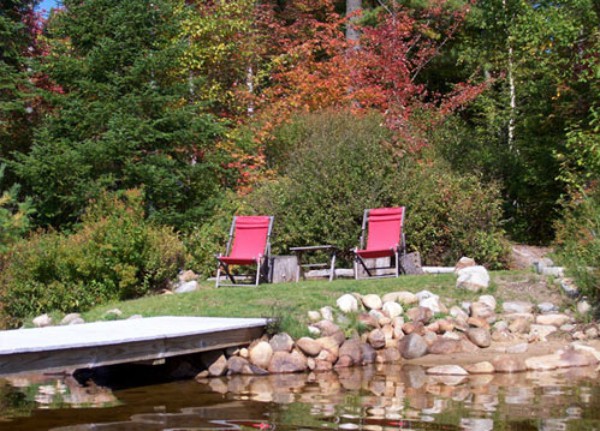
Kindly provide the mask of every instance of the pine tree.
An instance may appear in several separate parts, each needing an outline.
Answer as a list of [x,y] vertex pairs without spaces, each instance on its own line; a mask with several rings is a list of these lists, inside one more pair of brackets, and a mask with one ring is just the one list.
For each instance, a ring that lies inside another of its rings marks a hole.
[[30,153],[19,155],[12,165],[33,197],[38,214],[38,223],[58,226],[75,222],[88,202],[104,190],[117,191],[133,188],[143,188],[149,216],[165,223],[182,226],[200,219],[219,187],[218,162],[213,146],[221,131],[219,125],[195,100],[193,92],[202,83],[191,83],[181,64],[185,42],[180,36],[180,24],[188,11],[183,0],[131,0],[119,2],[112,0],[64,0],[64,10],[54,15],[47,30],[50,52],[45,59],[45,72],[60,90],[49,94],[52,110],[36,133],[34,144]]

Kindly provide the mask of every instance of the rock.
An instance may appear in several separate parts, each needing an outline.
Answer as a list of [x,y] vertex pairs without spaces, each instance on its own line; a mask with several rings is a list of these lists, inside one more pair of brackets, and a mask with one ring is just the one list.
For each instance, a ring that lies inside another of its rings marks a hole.
[[474,364],[469,364],[464,367],[466,371],[470,374],[490,374],[495,372],[495,368],[490,362],[486,361],[481,361],[483,362],[478,362]]
[[419,275],[424,274],[422,266],[420,253],[416,252],[410,252],[412,253],[407,253],[400,256],[400,261],[401,267],[404,273],[408,275]]
[[239,350],[239,356],[245,359],[248,359],[249,357],[249,352],[247,348],[244,347]]
[[32,322],[34,326],[40,328],[40,327],[44,327],[51,326],[53,322],[52,323],[52,319],[48,314],[44,314],[34,318]]
[[368,294],[362,297],[362,302],[364,306],[368,309],[380,310],[381,309],[383,304],[382,300],[379,295],[373,294]]
[[350,359],[350,364],[349,366],[362,364],[362,351],[361,344],[360,340],[356,339],[352,339],[350,340],[346,340],[342,345],[339,350],[339,358],[341,359],[345,357]]
[[509,324],[508,328],[512,333],[519,334],[525,334],[530,332],[531,324],[529,320],[523,317],[519,317],[515,319]]
[[446,338],[439,338],[433,342],[427,349],[428,353],[432,354],[445,355],[461,352],[462,350],[461,342],[459,340],[455,340]]
[[466,418],[461,418],[460,423],[460,429],[467,431],[492,431],[494,428],[494,419]]
[[599,331],[597,327],[593,326],[586,329],[585,329],[584,333],[588,339],[593,339],[598,338],[599,334]]
[[490,325],[489,325],[488,321],[482,318],[476,317],[469,317],[467,320],[467,324],[472,327],[485,328],[489,328]]
[[495,298],[491,295],[481,295],[478,300],[479,303],[482,303],[486,305],[493,310],[495,310],[497,306],[497,302]]
[[532,313],[534,307],[532,303],[524,301],[507,301],[502,304],[502,306],[504,313],[512,314],[513,313]]
[[451,320],[447,319],[442,319],[438,321],[439,331],[442,333],[451,332],[455,329],[455,325]]
[[424,341],[426,342],[427,346],[429,346],[435,342],[436,342],[439,337],[438,337],[436,333],[428,331],[425,331],[422,335]]
[[322,319],[321,314],[320,312],[316,311],[308,311],[308,317],[309,321],[314,323],[317,322]]
[[388,324],[379,329],[381,329],[381,330],[384,334],[386,341],[391,340],[394,338],[394,329],[392,325],[390,324]]
[[430,309],[434,314],[443,312],[447,311],[446,309],[440,301],[440,298],[436,295],[437,296],[433,296],[426,298],[425,298],[419,301],[419,306],[422,307]]
[[560,285],[562,289],[568,297],[572,298],[576,298],[578,297],[580,293],[577,287],[574,283],[572,279],[566,278],[561,278],[560,281]]
[[487,329],[481,328],[473,328],[468,330],[466,334],[470,341],[479,347],[484,348],[491,346],[491,337],[490,333]]
[[190,270],[184,270],[186,271],[181,271],[178,276],[178,278],[179,282],[184,283],[198,279],[198,276],[194,271]]
[[594,347],[583,344],[579,342],[575,342],[570,345],[570,349],[571,348],[577,351],[582,351],[592,355],[596,358],[596,360],[600,361],[600,351],[596,350]]
[[469,316],[463,309],[457,306],[452,306],[449,312],[451,316],[457,319],[467,320]]
[[115,308],[105,312],[103,316],[105,320],[114,320],[119,319],[122,315],[123,314],[121,310],[117,308]]
[[328,360],[333,363],[337,360],[339,352],[339,345],[337,339],[330,337],[323,337],[316,340],[315,341],[320,344],[322,350],[317,357],[318,359]]
[[368,342],[375,350],[385,347],[386,339],[384,332],[380,329],[375,329],[368,333]]
[[491,323],[495,320],[495,313],[494,308],[492,308],[488,305],[482,302],[477,301],[472,303],[470,309],[470,316],[472,317],[484,319]]
[[78,313],[71,313],[64,316],[64,317],[61,321],[60,325],[69,325],[85,323],[80,314]]
[[337,362],[335,363],[334,368],[338,369],[340,368],[344,368],[351,367],[353,364],[352,358],[344,355],[339,357]]
[[290,335],[286,333],[280,333],[273,336],[269,342],[274,352],[280,351],[291,352],[294,346],[294,342]]
[[514,354],[523,353],[528,351],[529,345],[528,343],[520,343],[513,345],[506,348],[506,353],[510,353]]
[[307,361],[306,357],[296,350],[295,350],[290,353],[281,351],[274,353],[267,370],[272,373],[289,373],[302,372],[307,370]]
[[438,321],[435,321],[425,326],[425,330],[426,332],[441,333],[440,329],[440,325]]
[[527,367],[522,359],[504,355],[499,357],[494,358],[491,362],[494,367],[495,371],[499,373],[514,373],[519,372],[526,371]]
[[402,326],[402,330],[404,334],[410,334],[415,333],[420,335],[424,334],[424,327],[423,323],[419,322],[415,323],[411,322],[407,322]]
[[428,346],[423,338],[419,335],[415,333],[411,333],[402,339],[399,346],[400,352],[402,357],[406,359],[413,359],[418,358],[424,355],[427,351]]
[[357,298],[351,294],[345,294],[337,299],[336,303],[338,307],[341,311],[345,313],[349,313],[358,311],[359,306]]
[[251,346],[248,349],[249,359],[251,363],[257,366],[262,368],[267,369],[270,363],[274,353],[272,347],[267,341],[261,341]]
[[539,325],[551,325],[557,327],[557,328],[566,323],[570,322],[571,318],[564,314],[545,314],[536,316],[536,323]]
[[322,307],[319,311],[323,319],[324,320],[328,321],[332,321],[334,320],[333,313],[333,308],[329,306],[324,306],[326,307]]
[[318,322],[312,325],[314,326],[320,330],[322,335],[326,337],[331,336],[336,333],[340,331],[340,327],[331,321],[327,320],[323,320],[319,322]]
[[591,353],[581,350],[571,349],[567,349],[560,353],[560,358],[563,363],[565,367],[581,367],[594,365],[598,364],[599,361],[597,357]]
[[315,361],[314,371],[331,371],[333,368],[333,363],[329,361],[325,360],[322,360],[317,358]]
[[552,325],[548,325],[532,324],[530,330],[529,336],[534,339],[542,341],[546,341],[547,337],[558,329]]
[[367,329],[374,329],[379,327],[379,323],[377,318],[376,318],[370,314],[366,313],[361,313],[357,316],[357,320],[360,325]]
[[400,361],[401,359],[400,350],[399,352],[398,348],[393,347],[389,347],[391,348],[386,348],[381,351],[382,355],[382,359],[384,363],[395,363]]
[[446,375],[465,376],[469,374],[465,369],[457,365],[442,365],[436,366],[426,369],[426,374],[431,375]]
[[307,328],[310,335],[319,336],[321,335],[321,330],[313,325],[309,325]]
[[461,350],[462,352],[471,353],[475,353],[479,351],[479,347],[477,346],[472,342],[468,339],[462,339],[460,340]]
[[178,294],[192,292],[197,290],[198,288],[198,284],[196,280],[190,280],[192,281],[184,282],[180,282],[174,290],[174,292]]
[[387,318],[387,316],[379,310],[369,310],[368,314],[374,318],[374,320],[375,318],[380,326],[381,323],[379,322],[383,319]]
[[578,302],[576,308],[577,308],[577,312],[582,315],[586,315],[590,312],[592,307],[591,306],[587,300],[583,300]]
[[296,341],[297,346],[305,355],[314,357],[318,355],[322,348],[320,344],[315,340],[309,337],[303,337]]
[[370,344],[366,343],[361,343],[362,363],[363,365],[370,364],[374,363],[376,359],[377,354],[375,350]]
[[399,316],[403,314],[403,309],[401,305],[399,303],[395,302],[388,301],[383,303],[382,310],[392,319],[394,319]]
[[525,364],[528,370],[533,371],[547,371],[552,370],[563,367],[562,361],[560,359],[559,355],[555,353],[555,354],[544,355],[542,356],[532,357],[525,359]]
[[433,313],[431,309],[418,306],[420,307],[414,307],[410,309],[406,312],[406,316],[410,321],[415,322],[420,322],[426,325],[432,319]]
[[476,266],[476,263],[474,259],[467,257],[461,257],[455,266],[455,272],[457,272],[462,269],[465,268],[472,267]]
[[253,374],[250,364],[247,360],[241,357],[237,356],[231,356],[227,361],[227,375],[248,374]]
[[144,318],[143,317],[143,316],[139,314],[133,314],[135,315],[131,315],[127,320],[131,320]]
[[564,277],[564,272],[565,272],[563,267],[549,266],[541,268],[541,274],[543,275],[555,277],[561,278],[559,277]]
[[227,370],[227,360],[222,352],[218,351],[204,352],[201,357],[201,362],[206,366],[208,370],[209,376],[215,377],[224,375]]
[[439,299],[439,296],[427,290],[423,290],[415,294],[416,298],[417,296],[418,301],[422,301],[421,300],[433,297],[438,297]]
[[544,302],[537,305],[537,308],[540,313],[553,313],[559,311],[559,307],[552,303],[548,302]]
[[[397,292],[396,302],[400,303],[401,305],[406,306],[416,304],[419,300],[416,295],[410,292],[404,291],[400,291],[402,292]],[[384,302],[386,302],[385,299]]]
[[499,342],[506,342],[513,341],[517,339],[517,336],[513,334],[507,329],[501,329],[503,330],[498,330],[494,331],[491,335],[492,341]]
[[482,290],[486,290],[489,286],[490,281],[490,277],[486,269],[482,266],[474,266],[463,268],[457,271],[458,277],[456,285],[456,288],[469,290],[470,291],[477,292]]

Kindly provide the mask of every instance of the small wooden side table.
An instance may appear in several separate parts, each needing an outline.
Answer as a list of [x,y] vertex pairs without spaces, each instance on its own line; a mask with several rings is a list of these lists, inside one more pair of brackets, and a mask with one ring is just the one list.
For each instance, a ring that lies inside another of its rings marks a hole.
[[[337,247],[332,245],[317,245],[313,246],[293,247],[289,249],[296,254],[298,261],[298,266],[296,274],[296,282],[299,282],[301,274],[304,279],[305,270],[308,270],[312,268],[325,268],[329,266],[329,281],[333,280],[335,276],[335,266]],[[305,253],[317,252],[318,251],[329,251],[329,262],[325,263],[303,263],[302,259]]]

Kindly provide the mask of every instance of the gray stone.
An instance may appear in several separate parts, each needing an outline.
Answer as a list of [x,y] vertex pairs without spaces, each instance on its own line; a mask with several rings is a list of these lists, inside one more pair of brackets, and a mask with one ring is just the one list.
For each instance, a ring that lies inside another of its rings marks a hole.
[[470,309],[471,307],[471,317],[483,319],[491,323],[495,320],[495,313],[494,309],[490,307],[486,304],[478,301],[472,303]]
[[481,295],[478,300],[478,302],[488,305],[492,310],[495,310],[497,306],[497,302],[495,298],[491,295]]
[[421,299],[419,302],[420,307],[422,307],[430,309],[434,314],[439,313],[446,311],[446,308],[441,304],[439,296],[435,295],[437,296],[432,296],[427,298]]
[[323,307],[319,310],[323,320],[332,321],[334,320],[333,313],[333,308],[329,306],[324,306],[326,307]]
[[310,322],[317,322],[322,319],[321,313],[317,311],[308,311],[308,317]]
[[591,306],[587,300],[582,300],[577,303],[577,312],[582,315],[586,315],[590,312],[592,307]]
[[407,318],[411,321],[416,323],[419,322],[425,324],[429,323],[433,315],[433,313],[431,309],[423,307],[415,307],[408,310],[405,314]]
[[238,356],[231,356],[227,361],[227,375],[246,374],[254,374],[248,360]]
[[430,375],[446,375],[465,376],[469,374],[465,369],[457,365],[439,365],[441,366],[436,366],[428,368],[426,373]]
[[210,376],[216,377],[224,375],[227,370],[227,360],[224,354],[220,351],[204,352],[201,357],[201,361],[207,368]]
[[464,289],[475,292],[485,290],[489,287],[490,277],[486,269],[482,266],[472,266],[463,268],[457,271],[458,278],[457,280],[456,287],[460,289]]
[[61,321],[60,325],[66,325],[79,324],[84,323],[84,321],[79,313],[71,313],[64,316],[64,317]]
[[559,307],[552,303],[548,302],[544,302],[539,304],[538,303],[537,307],[540,313],[551,313],[559,311]]
[[384,347],[385,347],[386,340],[385,333],[380,329],[375,329],[371,331],[370,331],[368,335],[368,341],[371,346],[375,349],[380,349]]
[[280,333],[273,336],[269,342],[274,352],[280,351],[291,352],[294,346],[294,342],[290,335],[286,333]]
[[377,355],[375,350],[370,344],[366,343],[361,343],[362,363],[364,365],[374,363]]
[[473,328],[468,330],[466,334],[470,341],[479,347],[484,348],[491,346],[491,337],[490,333],[487,329],[481,328]]
[[571,279],[567,278],[563,278],[561,279],[560,280],[560,285],[565,294],[571,298],[576,298],[578,297],[580,293],[577,287]]
[[32,322],[35,327],[44,327],[51,326],[52,324],[52,319],[48,314],[44,314],[34,318]]
[[345,294],[337,299],[336,303],[338,307],[342,312],[347,313],[354,312],[358,311],[359,306],[357,298],[351,294]]
[[393,319],[403,314],[403,309],[401,305],[399,303],[395,302],[388,301],[383,303],[382,310],[392,319]]
[[458,340],[450,339],[442,337],[435,340],[428,348],[428,353],[432,354],[445,355],[461,352],[462,348],[461,342]]
[[534,307],[532,303],[524,301],[505,301],[502,306],[504,313],[531,313]]
[[545,341],[548,336],[554,332],[558,329],[552,325],[548,325],[532,324],[530,330],[530,337],[534,338],[540,341]]
[[268,367],[268,371],[272,373],[289,373],[302,372],[307,370],[307,358],[298,351],[295,350],[290,353],[281,351],[275,352]]
[[334,323],[328,320],[323,320],[321,321],[313,324],[313,326],[317,327],[321,332],[323,336],[330,336],[340,331],[340,327]]
[[400,352],[403,358],[408,359],[413,359],[418,358],[424,355],[427,351],[428,346],[424,339],[419,335],[415,333],[412,333],[403,338],[400,343]]
[[346,340],[341,346],[339,350],[339,358],[345,357],[350,359],[350,365],[358,365],[362,364],[362,350],[361,343],[359,339],[352,339],[350,340]]
[[452,317],[465,320],[469,317],[467,313],[461,308],[457,306],[452,306],[449,313]]
[[508,327],[508,328],[512,333],[519,334],[523,334],[528,333],[530,332],[531,324],[529,320],[523,317],[520,317],[513,320]]
[[400,263],[403,270],[405,274],[410,275],[420,275],[424,273],[422,266],[421,257],[418,252],[412,252],[402,255],[400,258]]
[[178,283],[177,287],[175,288],[174,292],[179,294],[182,293],[186,293],[196,291],[198,287],[198,284],[196,280],[190,280],[192,281]]
[[524,353],[528,351],[529,345],[528,343],[524,342],[520,343],[507,347],[506,350],[507,353],[514,353],[512,354]]

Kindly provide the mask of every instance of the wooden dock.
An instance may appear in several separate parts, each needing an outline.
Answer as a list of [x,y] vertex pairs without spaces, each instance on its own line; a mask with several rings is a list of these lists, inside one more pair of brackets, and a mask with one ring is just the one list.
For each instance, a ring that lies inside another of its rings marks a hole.
[[14,374],[28,372],[52,372],[132,362],[157,360],[175,356],[246,345],[263,334],[267,323],[267,319],[221,318],[199,317],[153,317],[125,320],[97,322],[74,325],[0,331],[0,375]]

